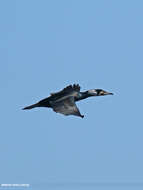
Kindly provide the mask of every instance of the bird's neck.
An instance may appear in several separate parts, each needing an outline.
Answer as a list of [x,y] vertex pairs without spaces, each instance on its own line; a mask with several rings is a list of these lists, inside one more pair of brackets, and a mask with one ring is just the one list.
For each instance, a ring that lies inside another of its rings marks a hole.
[[86,92],[80,92],[79,96],[77,97],[76,97],[75,101],[79,101],[83,99],[85,99],[92,96],[93,95],[88,94],[88,91],[84,91]]

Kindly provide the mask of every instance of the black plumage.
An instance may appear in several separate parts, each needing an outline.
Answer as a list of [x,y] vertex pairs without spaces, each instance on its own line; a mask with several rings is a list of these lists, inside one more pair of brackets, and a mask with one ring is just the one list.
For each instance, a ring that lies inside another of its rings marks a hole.
[[52,108],[55,112],[60,113],[66,115],[73,115],[78,116],[82,118],[85,116],[81,114],[75,103],[77,101],[93,96],[100,96],[112,94],[101,89],[94,89],[83,92],[80,92],[80,86],[77,84],[73,84],[75,85],[70,85],[60,91],[55,93],[51,93],[51,96],[42,100],[35,104],[23,108],[24,110],[29,109],[31,109],[37,107],[47,107]]

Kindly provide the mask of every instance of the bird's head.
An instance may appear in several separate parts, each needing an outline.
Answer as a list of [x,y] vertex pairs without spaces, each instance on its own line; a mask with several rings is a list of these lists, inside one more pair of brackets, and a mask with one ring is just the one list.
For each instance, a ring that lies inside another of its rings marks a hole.
[[101,89],[90,89],[92,90],[88,90],[88,94],[91,96],[100,96],[109,95],[113,95],[113,93],[105,91]]

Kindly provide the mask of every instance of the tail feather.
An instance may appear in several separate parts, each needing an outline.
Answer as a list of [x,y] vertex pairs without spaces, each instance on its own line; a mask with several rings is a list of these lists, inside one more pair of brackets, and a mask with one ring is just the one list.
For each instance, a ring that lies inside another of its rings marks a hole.
[[31,105],[23,108],[22,110],[32,109],[39,106],[39,104],[37,103],[32,105]]

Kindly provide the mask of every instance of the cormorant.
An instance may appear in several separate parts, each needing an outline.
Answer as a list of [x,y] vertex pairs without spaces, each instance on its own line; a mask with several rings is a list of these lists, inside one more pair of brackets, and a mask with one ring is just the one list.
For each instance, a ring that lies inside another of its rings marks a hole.
[[80,92],[80,86],[77,84],[73,84],[75,85],[70,85],[66,87],[62,90],[58,92],[55,93],[51,93],[51,96],[42,100],[35,104],[23,108],[23,110],[30,109],[37,107],[47,107],[52,108],[55,112],[63,114],[67,116],[68,115],[73,115],[78,116],[82,118],[85,116],[83,114],[82,116],[78,108],[75,103],[77,101],[81,101],[79,100],[85,99],[92,96],[100,96],[109,95],[113,95],[113,93],[107,92],[101,89],[92,89],[84,92]]

